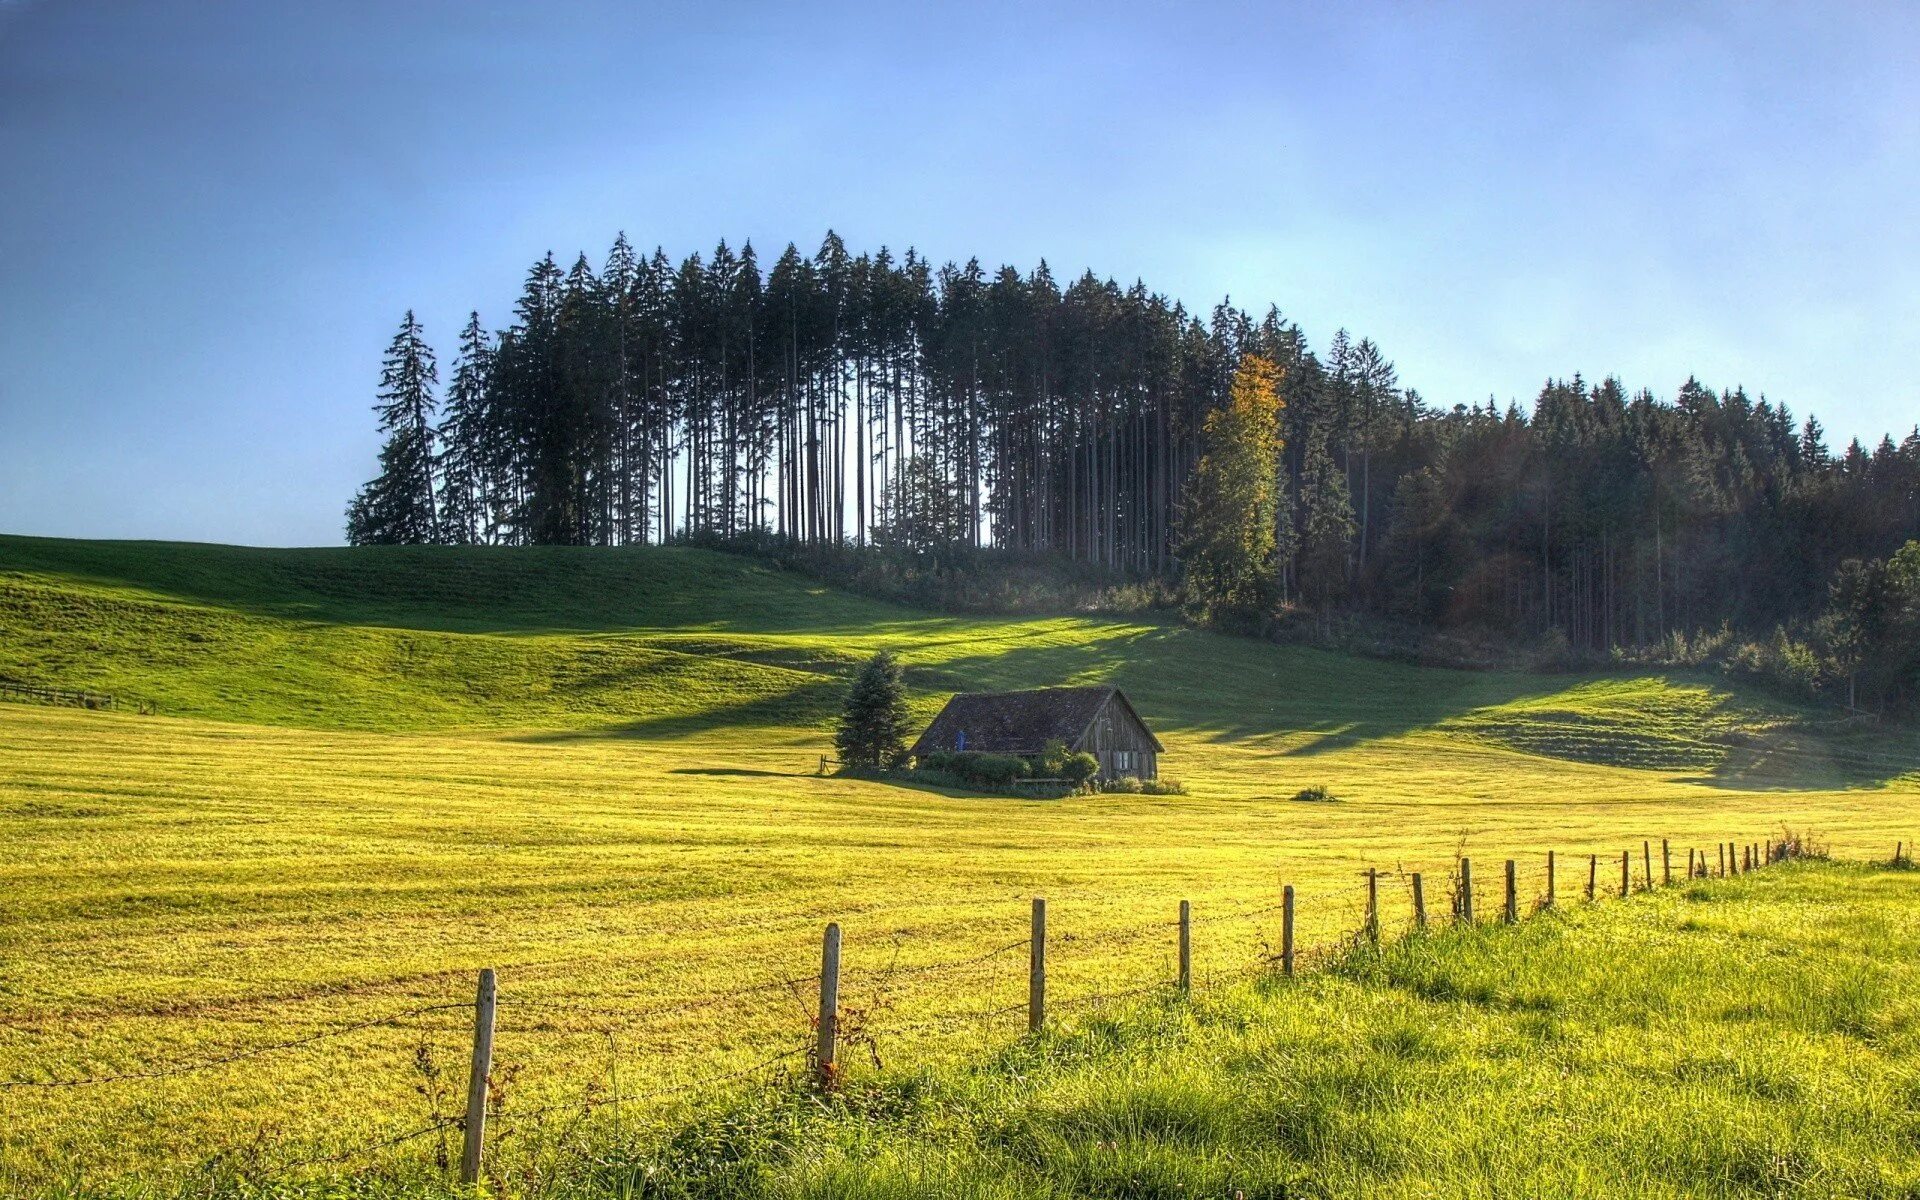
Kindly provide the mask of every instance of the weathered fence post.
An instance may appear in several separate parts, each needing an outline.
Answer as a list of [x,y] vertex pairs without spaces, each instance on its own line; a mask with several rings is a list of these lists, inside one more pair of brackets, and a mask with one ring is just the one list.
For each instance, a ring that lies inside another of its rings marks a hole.
[[1662,842],[1663,850],[1663,867],[1662,878],[1663,886],[1670,886],[1672,882],[1671,864],[1672,859],[1669,840],[1664,837]]
[[1288,884],[1283,888],[1282,966],[1283,974],[1290,979],[1294,974],[1295,961],[1295,917],[1296,907],[1294,886]]
[[483,1154],[495,1019],[497,983],[495,970],[488,968],[480,970],[475,1003],[474,1029],[460,1178],[465,1185],[475,1183],[479,1178]]
[[1654,886],[1651,865],[1650,840],[1643,840],[1643,888],[1650,891]]
[[1904,850],[1904,841],[1897,841],[1895,854],[1893,862],[1896,867],[1902,862]]
[[1411,877],[1412,895],[1414,915],[1414,922],[1416,929],[1422,930],[1426,929],[1427,922],[1422,873],[1414,872]]
[[1556,852],[1551,850],[1547,853],[1547,867],[1546,906],[1551,909],[1557,904],[1557,881]]
[[838,993],[842,940],[841,930],[837,923],[828,923],[823,935],[818,1002],[816,1060],[820,1083],[824,1087],[832,1087],[837,1067],[837,1037]]
[[1473,893],[1471,859],[1463,857],[1460,861],[1460,890],[1458,918],[1460,922],[1469,925],[1474,924]]
[[1586,898],[1588,902],[1594,902],[1597,896],[1597,854],[1591,854],[1590,859],[1589,877],[1586,888]]
[[1046,959],[1046,900],[1036,896],[1032,902],[1029,993],[1029,1032],[1040,1032],[1045,1022]]
[[1180,901],[1179,912],[1178,961],[1179,988],[1183,993],[1191,991],[1191,908],[1189,900]]
[[1630,894],[1630,869],[1631,859],[1630,850],[1623,850],[1621,864],[1621,884],[1620,894],[1623,899]]
[[1504,921],[1508,924],[1516,924],[1518,919],[1516,864],[1515,860],[1510,859],[1505,861],[1505,890]]
[[1367,872],[1366,934],[1371,943],[1377,947],[1380,939],[1380,927],[1378,905],[1378,870],[1370,867]]
[[1695,852],[1693,848],[1688,848],[1687,873],[1687,877],[1690,881],[1695,875]]
[[1723,879],[1726,875],[1726,844],[1723,842],[1718,844],[1718,852],[1719,864],[1718,873]]

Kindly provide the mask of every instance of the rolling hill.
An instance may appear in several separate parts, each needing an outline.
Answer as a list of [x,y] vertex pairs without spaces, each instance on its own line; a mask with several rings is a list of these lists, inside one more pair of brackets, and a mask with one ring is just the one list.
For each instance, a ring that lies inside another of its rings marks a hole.
[[[458,1060],[459,1021],[388,1018],[469,998],[474,968],[498,967],[506,998],[500,1044],[522,1106],[558,1105],[614,1083],[635,1094],[747,1069],[805,1031],[804,980],[827,919],[846,929],[853,1003],[890,1064],[959,1061],[1010,1039],[1025,966],[1003,952],[1021,936],[1029,897],[1049,896],[1060,943],[1053,971],[1063,1011],[1166,968],[1165,921],[1183,898],[1212,923],[1196,948],[1196,971],[1228,979],[1258,962],[1274,936],[1269,913],[1282,882],[1300,888],[1302,938],[1325,943],[1354,928],[1363,868],[1390,869],[1399,920],[1406,870],[1444,877],[1457,854],[1521,860],[1530,893],[1549,849],[1571,862],[1668,839],[1677,854],[1792,826],[1820,830],[1843,854],[1884,856],[1920,816],[1910,735],[1857,729],[1709,676],[1643,671],[1569,677],[1436,670],[1213,635],[1171,623],[1071,615],[989,618],[927,614],[840,593],[744,558],[693,550],[285,550],[0,538],[0,679],[108,691],[153,715],[0,705],[0,1080],[106,1076],[109,1086],[0,1091],[0,1189],[34,1193],[64,1180],[190,1179],[209,1163],[330,1153],[404,1128],[421,1115],[422,1063]],[[1101,680],[1120,683],[1169,747],[1164,766],[1191,794],[1021,801],[821,775],[817,764],[849,672],[882,646],[901,652],[923,712],[953,691]],[[174,1079],[167,1063],[206,1062],[347,1024],[351,1033]],[[955,1008],[983,1015],[956,1031],[933,1020]],[[1332,803],[1292,802],[1307,784],[1326,786]]]

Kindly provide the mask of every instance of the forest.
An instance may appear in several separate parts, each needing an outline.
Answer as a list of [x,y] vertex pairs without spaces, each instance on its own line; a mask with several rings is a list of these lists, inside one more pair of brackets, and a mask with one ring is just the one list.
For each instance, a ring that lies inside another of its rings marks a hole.
[[1565,658],[1686,658],[1689,643],[1743,648],[1761,672],[1896,708],[1911,697],[1920,613],[1920,551],[1896,553],[1920,532],[1920,432],[1830,450],[1820,424],[1764,397],[1685,380],[1670,400],[1614,379],[1547,379],[1530,404],[1428,404],[1373,341],[1339,330],[1319,348],[1275,306],[1258,313],[1224,302],[1203,315],[1145,287],[1084,274],[1062,286],[1044,261],[1028,271],[850,250],[831,232],[811,256],[791,245],[764,271],[751,243],[682,258],[638,254],[622,234],[597,270],[583,254],[564,271],[550,253],[531,266],[507,327],[490,331],[475,311],[459,334],[443,390],[437,355],[411,311],[386,352],[376,410],[384,439],[378,474],[348,505],[350,543],[619,545],[686,540],[855,548],[910,558],[1017,551],[1166,586],[1198,620],[1246,628],[1284,619],[1365,619],[1538,646]]

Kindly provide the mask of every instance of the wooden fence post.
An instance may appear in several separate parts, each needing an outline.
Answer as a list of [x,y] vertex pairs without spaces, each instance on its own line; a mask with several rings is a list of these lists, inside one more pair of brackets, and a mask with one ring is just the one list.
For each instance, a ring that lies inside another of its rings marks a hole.
[[1414,871],[1411,878],[1412,894],[1415,928],[1421,930],[1426,928],[1427,923],[1422,874]]
[[1046,959],[1046,900],[1036,896],[1032,902],[1029,993],[1029,1032],[1040,1032],[1045,1021]]
[[1191,991],[1191,907],[1189,901],[1182,899],[1179,908],[1178,966],[1179,980],[1179,989],[1184,993]]
[[1726,874],[1726,844],[1723,842],[1718,845],[1719,868],[1718,872],[1720,877],[1724,878]]
[[1693,848],[1688,848],[1687,873],[1687,877],[1690,881],[1695,875],[1695,852]]
[[460,1177],[463,1184],[474,1184],[479,1178],[483,1154],[489,1089],[497,991],[496,972],[489,968],[480,971],[476,996],[473,1040]]
[[1380,927],[1378,905],[1378,870],[1370,867],[1367,872],[1366,932],[1369,940],[1376,947],[1380,939]]
[[1671,864],[1672,859],[1669,840],[1663,837],[1663,869],[1662,876],[1663,886],[1670,886],[1672,882]]
[[1621,886],[1620,894],[1623,899],[1630,894],[1630,868],[1631,860],[1630,849],[1622,852],[1621,869]]
[[1586,898],[1589,903],[1595,901],[1597,894],[1597,854],[1592,854],[1590,860],[1589,877],[1586,888]]
[[1296,907],[1294,887],[1289,884],[1283,888],[1282,968],[1284,976],[1290,978],[1294,976],[1295,958],[1295,915]]
[[1895,854],[1893,862],[1896,867],[1902,862],[1904,850],[1904,841],[1897,841]]
[[832,1087],[837,1067],[837,1027],[838,993],[842,938],[841,930],[837,923],[828,923],[823,936],[818,1002],[816,1059],[820,1082],[823,1087]]
[[1643,890],[1651,890],[1654,886],[1651,865],[1650,840],[1643,840]]
[[1547,873],[1546,904],[1547,908],[1553,908],[1557,902],[1557,883],[1556,852],[1551,850],[1547,854]]
[[1460,861],[1460,893],[1458,918],[1461,923],[1472,925],[1474,921],[1472,872],[1470,859],[1463,857]]
[[1510,859],[1505,861],[1505,890],[1504,921],[1508,924],[1516,924],[1518,919],[1516,864],[1515,860]]

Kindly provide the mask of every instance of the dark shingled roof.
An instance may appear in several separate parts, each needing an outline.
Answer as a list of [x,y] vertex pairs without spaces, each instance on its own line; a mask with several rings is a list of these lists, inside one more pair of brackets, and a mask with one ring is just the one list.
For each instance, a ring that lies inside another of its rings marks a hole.
[[[1041,752],[1047,742],[1057,740],[1073,748],[1083,737],[1104,704],[1114,696],[1136,721],[1140,720],[1119,689],[1109,686],[1053,688],[1001,693],[963,693],[954,696],[909,751],[915,758],[937,751],[958,749],[958,735],[965,732],[965,750],[991,753],[1034,755]],[[1152,739],[1156,750],[1162,749],[1156,739]]]

